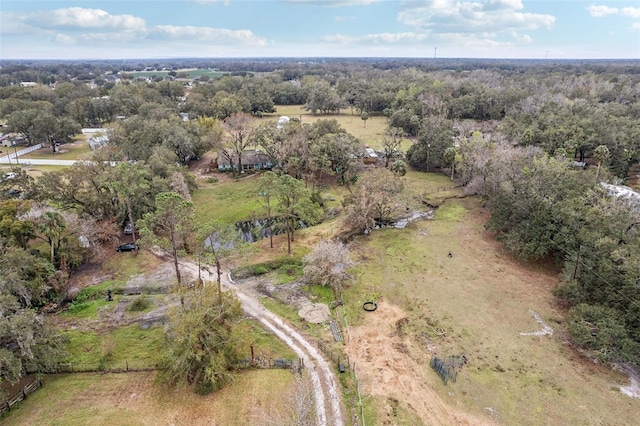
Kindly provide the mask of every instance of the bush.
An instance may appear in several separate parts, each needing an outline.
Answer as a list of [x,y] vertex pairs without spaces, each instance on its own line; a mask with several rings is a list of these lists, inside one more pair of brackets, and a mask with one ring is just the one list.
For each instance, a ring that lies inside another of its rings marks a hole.
[[254,276],[259,276],[284,267],[291,269],[299,268],[302,267],[302,260],[298,258],[283,257],[258,264],[245,266],[232,270],[231,273],[233,279],[242,279]]
[[82,302],[74,301],[68,305],[68,312],[71,314],[76,314],[82,311],[90,306],[90,303],[86,302]]
[[209,177],[205,179],[205,182],[208,183],[216,183],[220,181],[217,178],[213,177]]
[[144,296],[145,295],[140,295],[134,299],[127,309],[128,310],[133,312],[137,312],[146,310],[147,309],[151,306],[151,302],[148,297]]
[[102,298],[106,298],[106,291],[102,289],[95,287],[84,287],[74,298],[72,303],[81,303]]

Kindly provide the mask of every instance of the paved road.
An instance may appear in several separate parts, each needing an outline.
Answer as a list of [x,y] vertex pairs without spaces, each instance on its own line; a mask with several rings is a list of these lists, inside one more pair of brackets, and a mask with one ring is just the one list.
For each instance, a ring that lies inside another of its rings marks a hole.
[[[66,160],[44,159],[18,159],[18,166],[44,165],[70,166],[77,162],[76,160]],[[7,164],[16,165],[16,159],[6,157],[0,157],[0,164]]]

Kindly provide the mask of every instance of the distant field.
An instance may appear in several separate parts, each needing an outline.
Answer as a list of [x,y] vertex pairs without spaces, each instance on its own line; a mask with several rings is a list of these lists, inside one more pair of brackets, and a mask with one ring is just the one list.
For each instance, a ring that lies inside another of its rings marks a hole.
[[155,382],[155,373],[99,374],[50,375],[43,378],[43,387],[32,395],[1,421],[3,425],[11,426],[24,425],[94,425],[98,426],[107,425],[211,425],[242,426],[256,423],[264,413],[271,414],[278,408],[282,409],[285,402],[281,396],[295,377],[287,370],[266,370],[246,371],[237,375],[234,384],[219,392],[204,396],[197,395],[189,391],[164,387]]
[[[363,144],[367,144],[372,148],[377,149],[381,148],[384,137],[385,130],[388,125],[388,119],[381,115],[372,116],[364,123],[360,116],[355,113],[352,115],[350,109],[341,110],[341,114],[327,115],[312,115],[307,111],[303,109],[301,105],[276,105],[277,112],[270,116],[265,116],[264,120],[271,120],[276,121],[278,117],[283,115],[292,118],[298,118],[304,123],[311,123],[323,119],[334,119],[338,121],[345,130],[359,139]],[[411,144],[411,140],[405,139],[402,145],[402,150],[405,152]]]
[[[190,79],[199,76],[205,75],[211,78],[217,78],[222,76],[225,74],[224,72],[208,70],[208,69],[192,69],[188,70],[176,70],[175,73],[186,73]],[[159,76],[163,77],[168,75],[169,71],[137,71],[133,72],[128,72],[124,74],[129,74],[135,77],[148,77]]]

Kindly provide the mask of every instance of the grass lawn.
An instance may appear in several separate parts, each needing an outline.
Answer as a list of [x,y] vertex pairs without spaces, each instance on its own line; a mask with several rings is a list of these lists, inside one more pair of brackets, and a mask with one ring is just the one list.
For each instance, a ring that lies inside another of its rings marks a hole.
[[159,361],[159,353],[164,342],[164,333],[162,327],[152,327],[146,330],[141,329],[138,323],[106,332],[70,330],[62,333],[68,337],[70,342],[67,349],[70,355],[67,361],[73,364],[78,368],[95,368],[101,363],[106,368],[147,368],[154,367]]
[[54,154],[50,147],[45,147],[20,157],[19,160],[40,159],[71,160],[75,160],[82,159],[90,155],[92,151],[88,144],[81,135],[79,136],[83,138],[72,143],[67,143],[60,146],[60,151]]
[[260,217],[265,215],[259,202],[256,188],[258,175],[253,175],[237,181],[229,180],[212,183],[200,182],[199,187],[192,196],[192,200],[196,208],[199,223],[205,223],[210,220],[216,219],[233,223],[244,220],[248,220],[254,217]]
[[244,426],[262,419],[263,413],[272,414],[276,408],[283,409],[285,402],[280,398],[295,377],[287,370],[273,369],[240,372],[233,383],[220,391],[206,396],[197,395],[188,390],[171,388],[158,384],[155,380],[155,373],[93,374],[50,375],[43,378],[43,387],[33,394],[1,421],[3,425],[62,425],[66,426],[83,425],[157,425],[164,424],[187,425],[207,425]]
[[69,166],[64,166],[42,165],[30,165],[25,167],[28,175],[34,178],[38,178],[39,177],[46,173],[63,170]]
[[[382,423],[390,401],[380,396],[396,398],[404,408],[426,398],[427,389],[433,389],[447,406],[486,421],[498,420],[502,424],[534,425],[553,424],[640,424],[640,402],[623,395],[615,385],[628,385],[628,378],[605,367],[589,362],[568,346],[562,311],[550,292],[557,282],[558,271],[551,265],[525,265],[510,257],[484,228],[485,218],[479,198],[449,199],[437,210],[433,220],[413,222],[404,230],[384,229],[353,241],[351,246],[358,263],[355,273],[357,281],[344,295],[352,329],[351,349],[358,366],[363,391],[374,396],[383,405],[378,405],[377,419]],[[457,382],[445,386],[429,365],[429,358],[433,356],[465,355],[468,361],[459,374]],[[534,311],[555,330],[553,336],[522,335],[543,328],[533,317]],[[386,305],[375,313],[364,313],[361,304],[368,300],[376,300]],[[384,360],[402,359],[402,362],[391,362],[380,368]],[[413,387],[402,381],[418,377]],[[382,391],[380,381],[387,381]]]

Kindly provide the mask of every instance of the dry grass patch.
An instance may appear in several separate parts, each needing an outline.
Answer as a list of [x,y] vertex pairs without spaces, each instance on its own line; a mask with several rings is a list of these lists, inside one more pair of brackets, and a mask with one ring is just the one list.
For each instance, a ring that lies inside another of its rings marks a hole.
[[164,424],[185,425],[207,425],[242,426],[256,423],[256,408],[270,414],[276,408],[282,407],[285,402],[280,397],[294,377],[288,370],[258,370],[239,373],[234,383],[216,393],[204,396],[197,395],[187,390],[164,387],[156,383],[154,373],[53,375],[43,377],[44,386],[25,401],[2,422],[7,425],[156,425]]
[[354,112],[353,116],[350,109],[343,110],[340,114],[326,115],[313,115],[306,111],[299,105],[289,105],[283,106],[281,105],[276,107],[278,115],[266,117],[263,119],[276,122],[278,117],[284,115],[294,118],[300,119],[302,123],[313,123],[319,120],[328,119],[336,119],[346,131],[359,139],[363,144],[367,144],[376,149],[380,149],[385,130],[388,124],[386,117],[382,116],[370,116],[365,125],[361,117]]
[[[614,386],[627,383],[627,378],[604,367],[588,362],[567,345],[563,328],[564,313],[557,306],[550,290],[558,283],[557,271],[547,265],[531,266],[523,264],[509,256],[484,228],[485,216],[477,198],[449,200],[436,212],[435,220],[414,222],[404,230],[384,229],[351,244],[360,263],[357,284],[347,292],[346,299],[353,323],[358,325],[351,334],[362,336],[360,347],[353,340],[351,349],[362,377],[364,392],[375,394],[381,391],[398,399],[405,407],[420,412],[415,402],[425,398],[420,386],[425,382],[435,391],[445,411],[439,418],[446,419],[446,413],[468,413],[483,422],[497,422],[505,424],[640,424],[640,401],[627,398]],[[445,386],[428,364],[433,353],[442,356],[464,354],[469,361],[458,376],[458,381]],[[396,314],[364,313],[361,303],[370,298],[388,302]],[[542,329],[531,313],[535,312],[556,331],[553,336],[520,335]],[[381,387],[380,382],[385,377],[396,377],[407,370],[406,380],[393,382]],[[399,333],[394,321],[407,317],[406,324]],[[421,418],[428,424],[429,412],[426,407]],[[361,347],[374,340],[368,353]],[[378,352],[386,354],[383,358],[372,356]],[[373,315],[383,315],[374,322]]]

